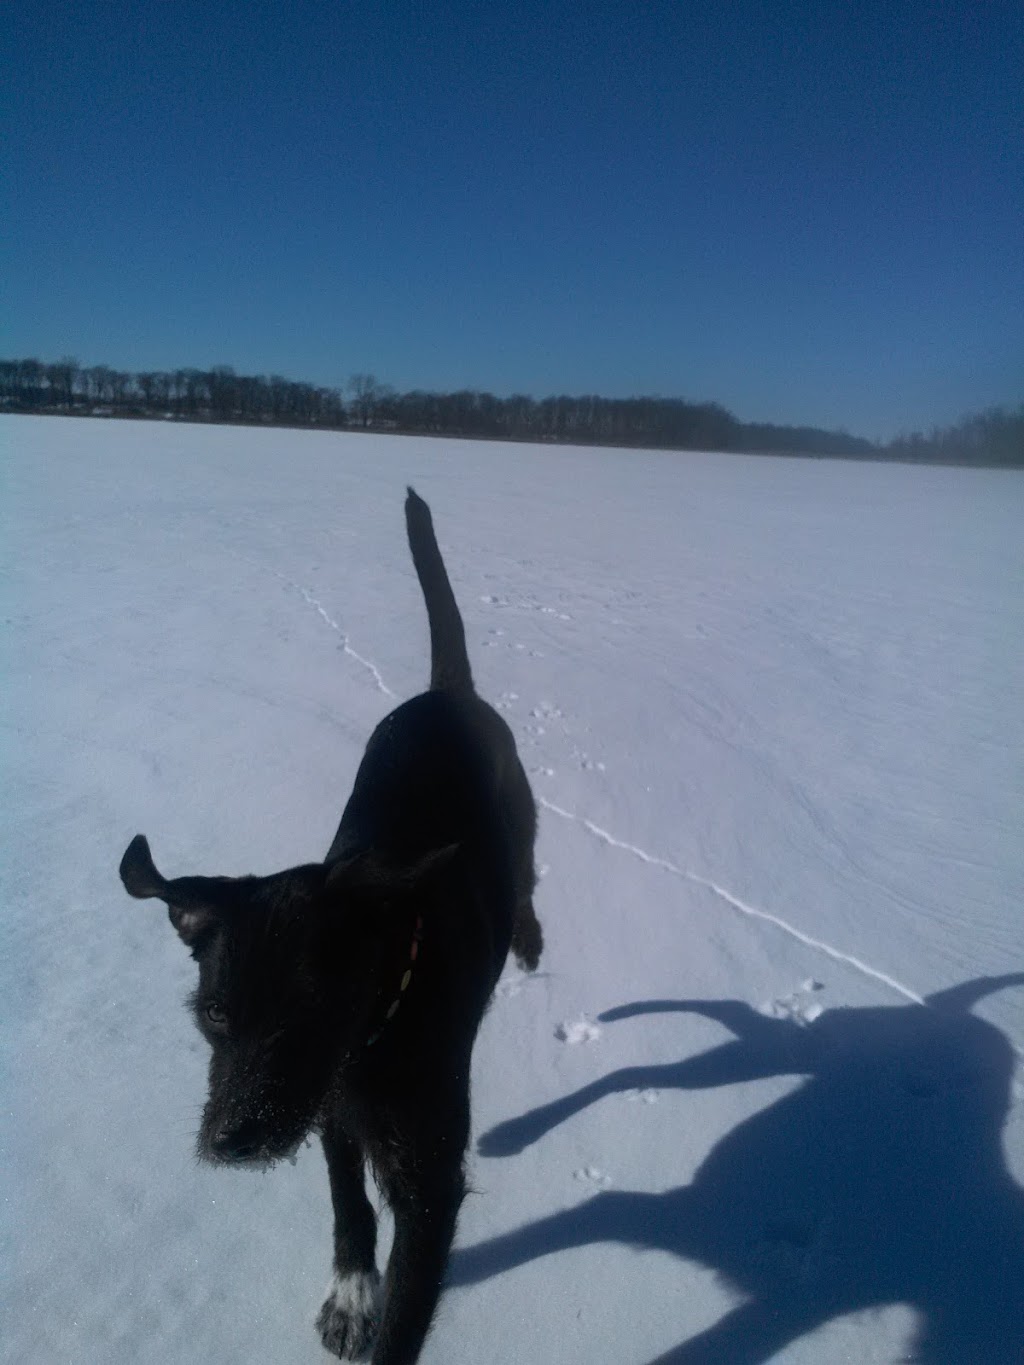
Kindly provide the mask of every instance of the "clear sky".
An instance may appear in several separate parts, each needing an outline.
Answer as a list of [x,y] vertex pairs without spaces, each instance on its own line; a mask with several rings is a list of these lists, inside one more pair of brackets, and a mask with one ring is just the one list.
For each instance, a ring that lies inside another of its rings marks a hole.
[[1024,6],[1017,0],[855,2],[598,0],[416,0],[277,0],[59,0],[4,5],[4,297],[0,352],[140,369],[219,364],[340,386],[356,370],[403,388],[487,388],[495,392],[650,393],[721,401],[742,418],[817,423],[878,437],[1024,397]]

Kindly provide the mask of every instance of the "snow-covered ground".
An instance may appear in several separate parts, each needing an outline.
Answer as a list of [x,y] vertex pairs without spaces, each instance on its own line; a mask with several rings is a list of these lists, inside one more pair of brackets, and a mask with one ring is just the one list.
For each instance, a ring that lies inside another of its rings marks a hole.
[[403,536],[405,482],[429,500],[463,613],[478,687],[512,723],[542,808],[537,904],[548,946],[536,978],[509,969],[482,1030],[475,1058],[475,1152],[451,1281],[423,1361],[595,1365],[889,1362],[918,1356],[933,1365],[1024,1360],[1024,1093],[1015,1050],[1024,1045],[1024,980],[970,983],[1024,970],[1024,478],[1012,473],[90,421],[0,418],[4,648],[2,924],[4,1359],[27,1365],[291,1364],[321,1358],[312,1323],[329,1277],[330,1215],[325,1167],[318,1148],[264,1176],[195,1165],[192,1135],[205,1087],[205,1049],[181,1005],[194,969],[157,903],[130,902],[116,878],[121,851],[141,829],[165,872],[262,872],[324,855],[371,725],[426,679],[426,619]]

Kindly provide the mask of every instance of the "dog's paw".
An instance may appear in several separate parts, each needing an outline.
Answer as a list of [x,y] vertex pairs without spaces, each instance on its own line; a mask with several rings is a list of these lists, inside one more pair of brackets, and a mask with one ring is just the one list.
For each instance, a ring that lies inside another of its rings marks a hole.
[[341,1359],[354,1361],[368,1358],[379,1323],[380,1278],[378,1271],[334,1275],[326,1300],[317,1317],[316,1325],[325,1349]]

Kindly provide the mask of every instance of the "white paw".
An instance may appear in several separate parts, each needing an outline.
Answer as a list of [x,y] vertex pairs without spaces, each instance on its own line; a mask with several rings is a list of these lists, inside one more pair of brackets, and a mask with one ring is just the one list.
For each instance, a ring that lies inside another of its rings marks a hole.
[[335,1273],[316,1322],[324,1348],[342,1360],[367,1359],[379,1324],[380,1282],[378,1271],[356,1272],[343,1275]]

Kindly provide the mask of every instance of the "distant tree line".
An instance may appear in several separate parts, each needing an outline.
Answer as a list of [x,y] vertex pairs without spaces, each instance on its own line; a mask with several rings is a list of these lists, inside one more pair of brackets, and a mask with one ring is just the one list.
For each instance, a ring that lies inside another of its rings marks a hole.
[[719,404],[658,397],[604,398],[595,395],[536,398],[519,394],[504,398],[485,392],[398,392],[367,374],[353,375],[346,392],[272,376],[241,376],[229,366],[130,373],[103,366],[84,367],[66,357],[50,364],[34,359],[0,361],[0,408],[13,411],[290,426],[622,446],[996,464],[1024,464],[1024,407],[1015,412],[997,410],[966,419],[950,429],[902,437],[884,447],[842,431],[742,422]]
[[192,369],[130,373],[103,366],[83,367],[68,357],[52,364],[33,359],[0,362],[0,401],[8,410],[75,413],[84,415],[165,417],[199,421],[340,426],[346,425],[346,407],[337,390],[290,381],[276,375],[251,377],[237,375],[231,367],[219,366],[207,371]]
[[901,460],[937,463],[1024,466],[1024,404],[1012,410],[995,408],[965,417],[950,427],[933,429],[928,435],[918,432],[899,436],[886,447],[886,453]]

